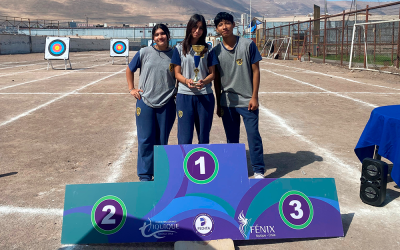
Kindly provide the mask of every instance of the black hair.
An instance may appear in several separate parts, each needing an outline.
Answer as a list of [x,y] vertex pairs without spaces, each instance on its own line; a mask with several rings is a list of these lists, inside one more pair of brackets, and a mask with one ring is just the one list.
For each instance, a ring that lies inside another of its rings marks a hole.
[[170,36],[170,32],[168,28],[165,24],[164,24],[161,23],[157,24],[153,27],[152,32],[152,38],[154,42],[154,37],[155,33],[158,29],[162,29],[166,35],[167,37],[168,43],[169,45]]
[[234,24],[234,19],[232,15],[226,12],[219,12],[214,19],[214,23],[216,27],[217,27],[219,23],[223,20],[228,21]]
[[182,42],[182,51],[185,56],[190,52],[191,43],[192,35],[192,29],[196,27],[198,22],[201,22],[202,24],[203,33],[199,39],[197,43],[197,45],[204,45],[205,47],[204,51],[200,54],[203,55],[207,50],[208,52],[208,46],[206,42],[207,31],[207,27],[204,16],[197,14],[193,14],[195,15],[192,15],[187,25],[185,38]]

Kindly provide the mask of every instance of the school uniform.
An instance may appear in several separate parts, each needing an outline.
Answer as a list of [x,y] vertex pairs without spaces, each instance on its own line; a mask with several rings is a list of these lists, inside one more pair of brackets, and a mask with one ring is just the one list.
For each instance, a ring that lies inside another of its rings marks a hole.
[[217,66],[221,79],[221,86],[222,92],[221,94],[220,105],[222,109],[222,119],[227,139],[227,143],[239,143],[240,127],[240,116],[242,116],[246,129],[248,140],[250,157],[254,172],[264,174],[263,145],[258,126],[259,120],[259,110],[248,110],[248,106],[253,94],[253,81],[252,64],[262,60],[262,58],[256,46],[252,40],[237,37],[237,42],[233,49],[229,50],[224,46],[222,42],[215,47],[214,50],[219,63]]
[[135,55],[129,65],[131,72],[135,72],[140,67],[140,75],[138,88],[142,90],[141,95],[141,99],[136,102],[136,119],[138,146],[137,173],[141,181],[150,181],[154,174],[154,145],[167,145],[170,132],[173,126],[175,119],[175,112],[176,108],[174,98],[176,91],[176,81],[173,66],[170,62],[173,54],[173,50],[164,51],[160,51],[151,46],[140,49]]
[[[209,140],[212,123],[215,104],[215,100],[212,88],[210,83],[200,90],[196,88],[190,88],[185,84],[179,82],[178,89],[178,93],[176,99],[176,109],[178,117],[178,144],[192,144],[194,126],[196,130],[199,141],[199,144],[208,144]],[[192,79],[195,77],[194,68],[195,70],[194,57],[195,53],[191,47],[189,54],[184,55],[182,49],[182,45],[180,44],[176,46],[171,62],[174,64],[181,66],[183,76],[188,79]],[[198,66],[199,71],[198,75],[199,79],[205,79],[209,74],[208,68],[217,64],[218,62],[213,51],[211,46],[208,46],[208,50],[200,60],[199,67]]]

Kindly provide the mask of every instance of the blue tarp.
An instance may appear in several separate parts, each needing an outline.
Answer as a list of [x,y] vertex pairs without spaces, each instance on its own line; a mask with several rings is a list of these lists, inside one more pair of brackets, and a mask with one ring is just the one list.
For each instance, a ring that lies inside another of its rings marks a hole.
[[252,25],[253,25],[251,29],[251,32],[254,32],[256,29],[257,25],[262,24],[262,22],[258,20],[253,20],[251,24],[250,23],[249,26],[246,28],[250,28],[250,25]]

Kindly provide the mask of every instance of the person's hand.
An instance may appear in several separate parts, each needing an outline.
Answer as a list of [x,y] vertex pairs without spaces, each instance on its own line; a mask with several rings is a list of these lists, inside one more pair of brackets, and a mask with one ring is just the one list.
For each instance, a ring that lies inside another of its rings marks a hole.
[[140,100],[141,98],[141,96],[139,92],[143,92],[143,90],[139,89],[132,89],[130,92],[130,94],[136,98],[136,99]]
[[195,87],[194,83],[192,79],[186,79],[185,82],[189,88],[196,88],[196,85]]
[[259,105],[258,99],[253,97],[252,97],[250,101],[248,106],[248,110],[249,110],[253,111],[258,109]]
[[199,80],[198,84],[196,85],[197,89],[201,90],[205,85],[204,80]]
[[222,109],[220,105],[217,105],[217,112],[216,113],[218,117],[222,117]]

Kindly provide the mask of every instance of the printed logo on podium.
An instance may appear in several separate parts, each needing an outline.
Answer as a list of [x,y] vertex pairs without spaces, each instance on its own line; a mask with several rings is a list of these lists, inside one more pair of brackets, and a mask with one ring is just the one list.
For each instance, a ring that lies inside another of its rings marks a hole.
[[211,234],[214,230],[214,221],[212,217],[209,214],[203,213],[196,216],[193,223],[193,226],[196,232],[202,236],[207,236]]

